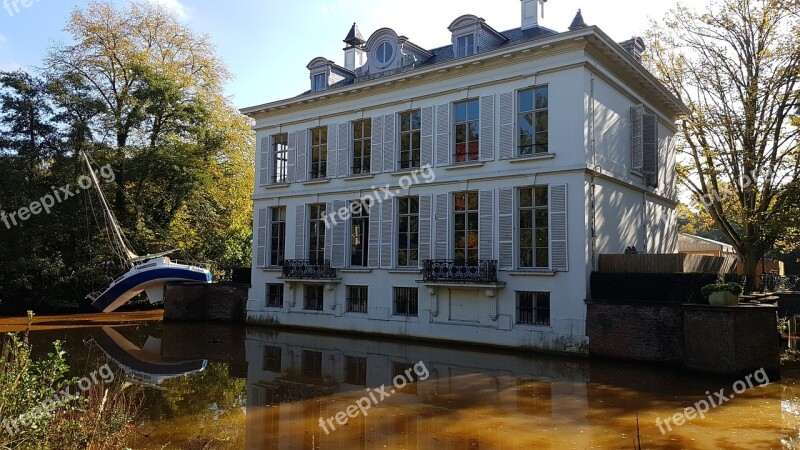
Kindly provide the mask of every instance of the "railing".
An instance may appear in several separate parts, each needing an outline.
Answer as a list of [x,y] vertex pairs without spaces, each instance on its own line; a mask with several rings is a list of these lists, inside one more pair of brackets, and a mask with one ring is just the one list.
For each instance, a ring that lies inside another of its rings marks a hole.
[[776,271],[769,271],[761,275],[761,284],[760,284],[762,292],[796,292],[800,291],[800,277],[796,276],[779,276]]
[[451,260],[424,260],[423,265],[423,282],[471,283],[484,283],[489,284],[498,282],[497,275],[497,260],[481,260],[475,263]]
[[282,277],[288,279],[336,279],[336,269],[331,267],[330,260],[311,261],[309,260],[284,260],[282,268]]

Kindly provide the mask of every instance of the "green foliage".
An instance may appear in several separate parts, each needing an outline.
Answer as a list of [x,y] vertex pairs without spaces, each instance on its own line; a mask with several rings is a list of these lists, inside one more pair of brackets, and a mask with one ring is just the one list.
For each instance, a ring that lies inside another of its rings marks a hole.
[[715,292],[729,292],[737,296],[742,294],[743,288],[740,284],[736,283],[718,283],[714,284],[710,284],[703,287],[701,291],[706,298]]

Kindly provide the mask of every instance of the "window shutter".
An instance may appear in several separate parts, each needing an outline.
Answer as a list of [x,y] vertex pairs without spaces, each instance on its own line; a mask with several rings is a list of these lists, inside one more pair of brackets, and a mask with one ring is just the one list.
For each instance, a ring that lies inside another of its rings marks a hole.
[[499,267],[506,269],[514,269],[514,247],[513,243],[514,239],[514,209],[515,197],[513,188],[504,188],[499,190],[499,202],[498,200],[499,212],[498,216],[499,222]]
[[494,190],[484,190],[479,192],[479,259],[484,260],[490,260],[494,259],[494,248],[493,244],[494,240]]
[[648,186],[654,187],[658,187],[658,122],[656,116],[652,114],[645,114],[643,117],[643,168],[642,172],[645,177],[645,181]]
[[552,185],[550,188],[550,197],[549,201],[550,209],[550,236],[551,260],[552,270],[559,272],[564,272],[568,271],[567,223],[567,185]]
[[307,180],[308,172],[307,156],[308,148],[308,139],[309,131],[306,129],[297,132],[297,158],[295,170],[295,181],[300,182]]
[[419,265],[422,267],[424,260],[432,259],[431,243],[432,233],[431,235],[432,203],[432,195],[421,195],[419,198],[419,206],[420,210],[419,221]]
[[350,123],[344,123],[339,125],[338,136],[338,177],[345,177],[350,174],[349,167],[349,157],[348,153],[349,145],[349,135]]
[[429,166],[433,167],[433,107],[426,107],[421,109],[421,134],[421,167]]
[[479,149],[481,161],[491,161],[495,159],[494,142],[495,135],[494,131],[495,123],[495,99],[494,95],[480,97],[480,124]]
[[449,165],[451,148],[450,139],[451,130],[450,117],[450,105],[448,104],[437,105],[436,118],[436,132],[437,136],[436,143],[436,163],[437,167],[441,167]]
[[515,138],[514,117],[514,109],[513,105],[514,95],[513,91],[499,94],[499,151],[500,159],[508,159],[514,157],[515,153],[514,146]]
[[381,224],[381,209],[377,202],[373,201],[373,204],[369,212],[369,239],[368,260],[370,268],[378,268],[380,264],[380,240],[381,232],[380,228]]
[[[329,220],[325,225],[325,236],[324,255],[324,259],[331,261],[332,259],[333,228],[334,226],[333,222]],[[334,205],[331,201],[326,204],[326,209],[325,213],[327,217],[333,210]],[[336,227],[344,226],[341,222],[337,224]]]
[[262,186],[270,185],[270,137],[263,137],[260,141],[261,148],[260,153],[260,174],[259,185]]
[[435,258],[444,260],[449,259],[448,238],[449,229],[448,224],[450,215],[448,206],[450,194],[436,194],[436,201],[435,224]]
[[306,205],[298,205],[296,209],[296,220],[295,243],[295,259],[307,259],[305,248],[305,242],[306,236],[305,232],[306,214]]
[[372,118],[371,149],[371,174],[380,174],[383,168],[382,155],[383,123],[383,116],[380,116]]
[[393,226],[395,222],[393,208],[396,199],[389,200],[384,200],[381,204],[381,239],[380,262],[380,268],[392,269],[393,265],[393,253],[392,249],[393,237]]
[[338,124],[332,124],[327,127],[327,166],[326,170],[327,174],[327,178],[337,178],[338,162]]
[[292,132],[288,134],[287,153],[287,181],[291,183],[296,181],[295,170],[296,166],[297,142],[297,132]]
[[383,159],[383,173],[389,173],[394,172],[395,162],[396,157],[395,154],[395,129],[396,123],[394,114],[390,114],[384,117]]
[[643,168],[643,131],[644,109],[643,105],[637,105],[631,108],[631,166],[632,170],[641,172]]
[[[346,231],[348,227],[347,222],[339,222],[336,225],[331,222],[332,226],[332,248],[331,261],[332,267],[340,268],[347,267],[346,256],[346,243],[347,235]],[[348,206],[348,202],[340,200],[333,201],[333,210],[328,212],[337,214],[336,220],[338,221],[338,211]]]
[[256,237],[257,246],[256,259],[256,264],[259,268],[267,266],[266,261],[267,230],[268,216],[268,211],[265,207],[258,210]]

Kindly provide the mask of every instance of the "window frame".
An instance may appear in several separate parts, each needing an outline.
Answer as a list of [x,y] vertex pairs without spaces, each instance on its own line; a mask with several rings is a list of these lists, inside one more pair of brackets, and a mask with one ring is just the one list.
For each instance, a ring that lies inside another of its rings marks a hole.
[[[393,62],[396,55],[396,50],[394,46],[389,40],[384,40],[376,45],[375,50],[375,62],[378,67],[383,68],[387,67]],[[387,59],[386,55],[386,51],[384,49],[384,59],[385,60],[381,61],[380,52],[382,48],[391,50],[391,54]]]
[[[398,163],[398,167],[402,170],[420,168],[421,166],[421,109],[415,109],[398,113],[399,117],[399,152],[400,157]],[[408,130],[404,129],[404,117],[408,115]],[[408,148],[404,148],[404,137],[407,136]],[[415,149],[414,145],[415,137],[417,144]],[[408,158],[404,160],[404,155],[408,155]]]
[[[351,207],[350,223],[350,236],[349,257],[350,267],[369,267],[369,243],[370,221],[370,209],[365,203],[357,201],[351,203],[351,205],[360,203],[362,207],[358,208]],[[356,238],[356,225],[358,225],[360,230],[360,235],[361,249],[357,250],[353,240]]]
[[[452,103],[453,115],[452,121],[453,125],[453,134],[452,163],[457,164],[470,164],[480,161],[480,135],[481,131],[480,118],[480,98],[472,98]],[[464,120],[459,120],[458,113],[459,105],[465,105],[465,115]],[[463,144],[459,142],[459,126],[465,126],[464,140]],[[471,117],[471,104],[475,104],[476,117]],[[459,154],[459,145],[465,145],[465,150],[463,154]],[[475,130],[474,139],[471,139],[470,128]]]
[[[516,189],[517,202],[516,233],[517,242],[515,243],[518,250],[516,255],[519,268],[533,270],[546,270],[552,267],[551,261],[552,255],[550,231],[550,220],[551,216],[550,207],[550,185],[535,185],[533,186],[524,186]],[[522,228],[523,214],[526,210],[531,212],[531,228]],[[536,233],[543,229],[547,241],[546,246],[541,246],[537,245]],[[522,201],[522,193],[527,190],[531,190],[531,206],[523,206]],[[537,252],[541,250],[546,250],[546,257],[547,263],[544,265],[539,265]],[[531,233],[530,239],[531,247],[523,247],[523,232],[527,230]],[[546,214],[545,226],[539,226],[537,216],[543,210]],[[530,258],[531,264],[527,266],[524,262],[523,251],[530,250],[531,254]],[[545,199],[546,204],[536,204],[539,198]],[[537,191],[545,190],[543,197],[537,196]]]
[[[453,222],[452,235],[453,241],[452,252],[453,260],[459,263],[474,265],[478,264],[479,258],[479,235],[480,220],[479,197],[479,191],[461,191],[452,193],[453,210],[452,212]],[[463,248],[459,248],[459,231],[464,234],[464,244]],[[458,226],[459,216],[463,216],[464,222],[464,229],[460,231]],[[459,210],[459,197],[464,195],[464,209]],[[474,233],[475,248],[469,248],[470,237]],[[475,230],[470,230],[470,224],[474,218]],[[460,259],[458,256],[459,250],[463,250],[464,254]],[[474,198],[474,210],[470,207]],[[470,253],[474,253],[474,258],[470,257]]]
[[[471,33],[460,36],[456,38],[455,48],[455,52],[456,58],[463,58],[471,56],[477,54],[477,37],[475,33]],[[471,39],[471,44],[466,42]],[[463,47],[461,46],[462,40],[464,43]]]
[[274,373],[282,373],[282,348],[277,346],[272,346],[266,345],[262,351],[263,357],[262,366],[262,370]]
[[[284,304],[284,285],[281,283],[266,283],[266,308],[283,308]],[[278,299],[277,303],[272,300]]]
[[363,357],[348,355],[344,355],[344,362],[343,366],[344,372],[343,383],[358,386],[367,386],[367,373],[368,369],[367,358]]
[[[397,235],[397,247],[396,260],[398,268],[418,268],[420,263],[419,256],[419,241],[420,211],[419,196],[397,197],[397,225],[396,229]],[[406,209],[407,212],[403,213],[403,206],[404,202],[408,202]],[[403,237],[405,237],[406,245],[402,247]],[[404,254],[406,258],[405,264],[401,259]],[[416,239],[416,248],[411,244]],[[411,257],[415,252],[416,254],[415,260]],[[411,210],[415,204],[415,211]],[[404,227],[404,219],[406,220]]]
[[[278,267],[282,266],[285,259],[286,251],[286,231],[287,209],[284,205],[284,207],[274,207],[270,208],[270,226],[269,230],[270,248],[270,254],[269,267]],[[279,235],[275,236],[276,226]],[[275,218],[276,211],[278,214],[278,219]]]
[[[325,290],[324,285],[318,284],[305,284],[303,288],[303,311],[314,311],[319,312],[324,311],[324,294]],[[314,294],[312,297],[312,289]]]
[[[351,143],[352,155],[350,171],[350,175],[363,175],[371,173],[372,123],[371,119],[362,119],[351,122],[351,134],[352,138]],[[357,144],[361,145],[361,155],[358,157],[356,156]],[[357,138],[357,128],[361,124],[361,136]],[[357,164],[357,158],[360,163]]]
[[327,171],[328,153],[328,126],[322,126],[309,129],[310,137],[310,142],[308,158],[310,163],[309,176],[310,181],[322,180],[328,177]]
[[[549,85],[544,84],[521,89],[516,92],[516,105],[515,112],[516,116],[515,137],[516,144],[515,149],[516,156],[521,157],[526,157],[540,155],[545,155],[550,153],[549,133]],[[523,115],[532,115],[531,122],[531,144],[522,145],[523,121]],[[531,109],[522,111],[523,103],[521,96],[527,92],[532,92]],[[539,115],[544,115],[547,125],[547,131],[537,131],[538,119]],[[537,92],[544,91],[547,104],[543,107],[539,107],[537,100]],[[540,144],[537,141],[540,135],[544,135],[544,151],[539,151]]]
[[347,313],[368,314],[369,308],[369,285],[347,285],[346,311]]
[[[519,325],[539,327],[552,327],[552,295],[550,292],[532,291],[516,291],[516,306],[515,323]],[[530,305],[522,306],[523,299],[526,302],[530,301]],[[523,320],[523,311],[526,317],[530,317],[530,320]],[[545,316],[544,311],[548,312],[545,319],[540,318]]]
[[[288,133],[279,133],[272,136],[272,149],[272,161],[270,178],[273,184],[288,184]],[[284,164],[278,164],[282,162]]]
[[328,78],[327,73],[323,73],[319,73],[313,74],[312,79],[312,88],[313,92],[320,92],[328,89]]
[[[419,317],[419,287],[393,287],[393,299],[392,306],[393,316],[412,317]],[[401,312],[400,308],[398,308],[399,304],[405,305],[405,312]],[[410,296],[407,298],[400,298],[402,293]]]
[[[308,250],[308,261],[312,264],[322,264],[325,260],[326,226],[324,217],[327,209],[327,205],[323,203],[309,204],[308,209],[309,214],[308,221],[308,237],[309,241]],[[319,259],[320,254],[323,256]]]

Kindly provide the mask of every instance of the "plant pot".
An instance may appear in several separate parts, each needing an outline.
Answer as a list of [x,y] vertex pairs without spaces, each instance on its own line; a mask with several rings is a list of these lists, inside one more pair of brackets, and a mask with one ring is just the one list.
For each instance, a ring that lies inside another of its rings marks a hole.
[[713,306],[738,306],[739,302],[737,301],[739,300],[738,296],[728,291],[719,291],[709,294],[709,303]]

